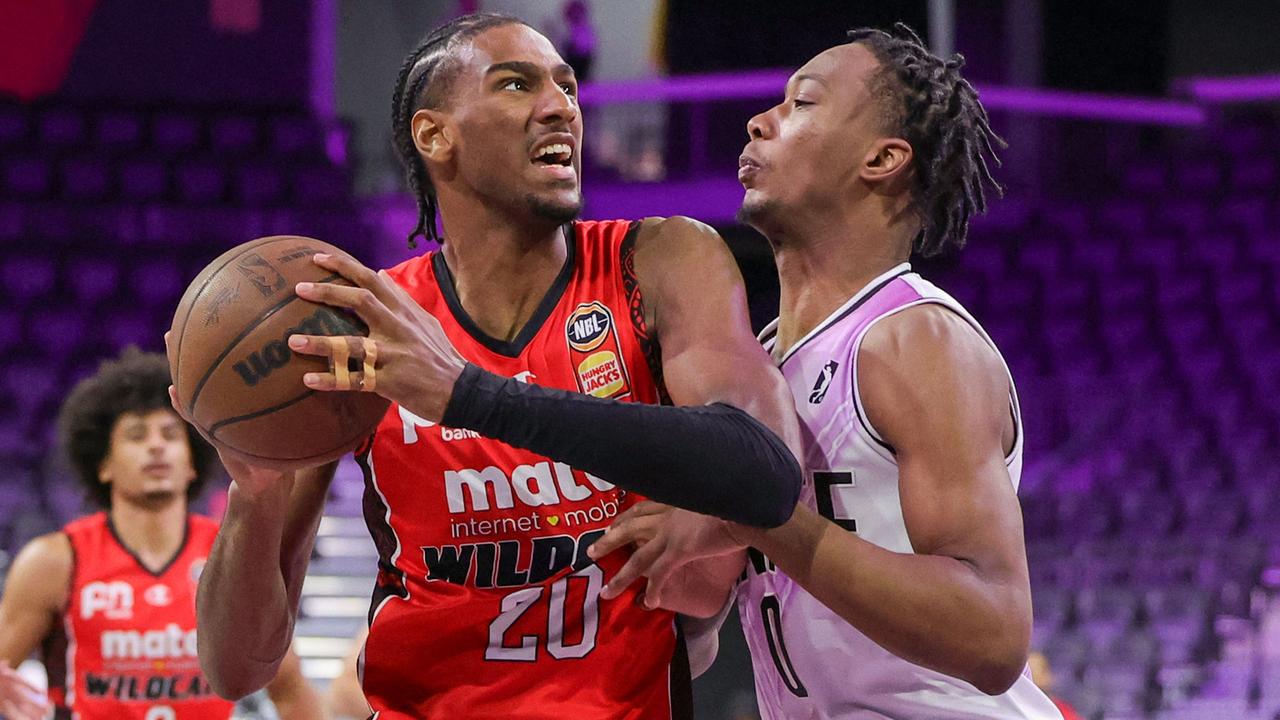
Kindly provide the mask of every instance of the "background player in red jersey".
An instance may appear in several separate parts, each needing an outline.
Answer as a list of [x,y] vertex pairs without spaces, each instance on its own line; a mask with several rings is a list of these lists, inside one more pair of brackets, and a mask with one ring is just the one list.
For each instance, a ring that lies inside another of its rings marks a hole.
[[[195,586],[216,532],[215,522],[189,513],[188,502],[198,495],[213,471],[214,453],[169,406],[166,389],[170,381],[166,358],[129,349],[77,386],[62,406],[61,429],[65,447],[90,499],[105,511],[76,520],[61,531],[33,539],[16,557],[0,600],[0,714],[11,720],[41,719],[50,703],[61,717],[155,720],[229,718],[233,704],[215,696],[200,673],[195,655]],[[268,690],[285,720],[321,718],[318,696],[301,675],[297,658],[291,654]],[[49,675],[49,703],[11,670],[39,646]]]
[[[762,527],[786,521],[800,487],[794,411],[780,376],[751,334],[742,281],[732,257],[716,233],[688,219],[572,223],[582,206],[579,178],[582,130],[573,73],[546,38],[512,17],[468,16],[435,31],[402,67],[392,110],[397,143],[422,212],[416,232],[434,236],[437,207],[444,227],[443,249],[382,273],[327,257],[316,262],[350,278],[358,288],[300,284],[300,296],[357,311],[377,345],[376,391],[395,403],[360,459],[366,471],[366,517],[381,556],[364,664],[364,689],[379,717],[657,718],[683,714],[678,678],[685,675],[673,616],[639,610],[634,594],[600,603],[601,578],[617,566],[589,562],[584,553],[615,513],[645,495]],[[251,467],[223,454],[234,479],[223,529],[204,575],[199,602],[203,666],[220,693],[236,696],[261,686],[286,648],[331,469],[282,474]],[[295,336],[294,351],[328,355],[328,340]],[[334,390],[334,374],[308,376],[312,389]],[[222,634],[234,627],[254,644],[247,649]],[[364,341],[351,338],[352,357],[364,359]],[[676,406],[657,405],[664,392]]]

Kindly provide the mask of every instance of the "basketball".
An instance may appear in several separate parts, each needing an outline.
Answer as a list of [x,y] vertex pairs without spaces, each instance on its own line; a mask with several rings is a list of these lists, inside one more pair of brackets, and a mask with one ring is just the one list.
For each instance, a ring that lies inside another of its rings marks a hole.
[[343,250],[318,240],[299,236],[271,236],[244,243],[218,257],[195,277],[176,308],[169,341],[169,360],[177,397],[184,412],[209,438],[268,467],[285,469],[319,464],[339,458],[369,436],[388,408],[388,400],[369,392],[321,392],[305,387],[302,380],[305,372],[331,372],[327,358],[298,354],[288,348],[287,339],[294,334],[339,336],[368,334],[365,325],[349,311],[309,302],[294,294],[298,281],[352,285],[350,281],[311,262],[315,253],[348,256]]

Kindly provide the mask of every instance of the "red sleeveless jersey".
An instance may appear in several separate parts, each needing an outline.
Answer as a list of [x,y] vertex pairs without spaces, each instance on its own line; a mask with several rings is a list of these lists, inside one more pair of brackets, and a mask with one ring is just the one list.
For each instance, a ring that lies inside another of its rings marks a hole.
[[231,716],[233,704],[215,696],[200,670],[196,649],[195,597],[198,578],[217,534],[217,524],[206,518],[189,514],[181,550],[161,572],[151,572],[121,543],[106,512],[75,520],[63,529],[73,547],[74,565],[69,600],[60,629],[45,644],[44,661],[49,673],[50,696],[59,718],[155,720],[225,720]]
[[[688,668],[672,612],[643,610],[634,589],[609,602],[598,598],[603,585],[626,561],[621,551],[594,564],[584,552],[618,513],[643,499],[577,469],[468,431],[438,426],[393,404],[360,459],[366,473],[365,516],[381,557],[362,669],[362,685],[378,720],[453,718],[651,720],[687,716],[689,701]],[[441,253],[429,253],[390,269],[391,277],[439,321],[462,357],[486,370],[526,382],[623,401],[657,403],[662,395],[631,264],[635,223],[577,222],[566,228],[568,255],[564,269],[518,338],[507,343],[484,335],[463,311]]]

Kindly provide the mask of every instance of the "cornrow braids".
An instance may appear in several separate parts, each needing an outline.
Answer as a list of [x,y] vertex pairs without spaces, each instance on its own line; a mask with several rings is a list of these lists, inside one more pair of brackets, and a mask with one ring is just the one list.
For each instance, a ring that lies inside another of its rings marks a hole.
[[405,59],[399,71],[392,100],[392,140],[396,154],[405,169],[407,182],[418,208],[417,224],[408,236],[408,247],[416,249],[419,235],[429,241],[441,242],[436,227],[438,204],[436,193],[426,167],[413,141],[411,123],[413,115],[420,109],[439,107],[457,70],[451,61],[455,50],[462,44],[486,30],[510,24],[526,24],[515,17],[493,13],[477,13],[459,17],[433,30]]
[[951,246],[964,247],[970,216],[986,211],[987,203],[983,184],[988,184],[1001,196],[1004,190],[990,172],[987,157],[999,167],[995,147],[1005,148],[1008,144],[991,129],[986,112],[973,86],[959,74],[965,60],[959,52],[944,60],[930,53],[918,35],[905,23],[895,23],[892,33],[870,27],[848,31],[850,42],[864,44],[883,66],[872,83],[871,92],[883,103],[888,130],[899,134],[912,145],[916,160],[912,199],[922,220],[921,230],[913,242],[913,251],[925,257],[935,256]]

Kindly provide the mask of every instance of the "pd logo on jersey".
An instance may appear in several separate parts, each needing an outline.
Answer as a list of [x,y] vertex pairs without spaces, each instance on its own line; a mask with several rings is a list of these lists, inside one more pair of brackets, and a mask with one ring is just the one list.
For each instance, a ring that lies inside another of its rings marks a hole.
[[598,301],[578,305],[566,323],[566,336],[571,361],[576,372],[577,381],[580,392],[600,398],[621,398],[630,394],[629,378],[612,314],[608,307]]
[[113,582],[93,582],[85,585],[81,592],[81,618],[85,620],[92,619],[98,612],[102,612],[110,620],[127,620],[133,618],[133,587],[122,580]]

